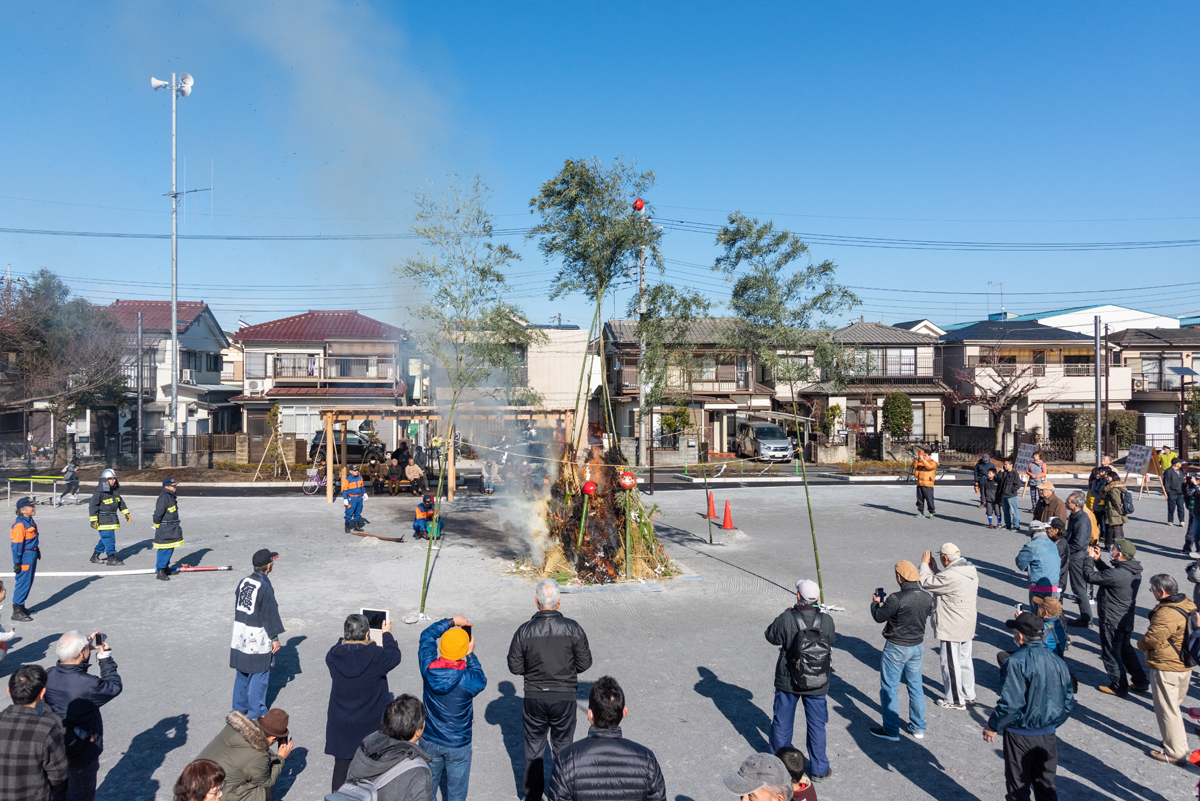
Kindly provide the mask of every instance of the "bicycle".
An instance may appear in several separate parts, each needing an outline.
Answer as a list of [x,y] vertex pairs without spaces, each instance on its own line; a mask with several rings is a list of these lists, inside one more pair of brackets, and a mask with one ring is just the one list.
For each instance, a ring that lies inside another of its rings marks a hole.
[[[328,481],[324,472],[319,468],[309,468],[306,472],[306,477],[301,486],[302,491],[307,495],[313,495],[326,488]],[[341,480],[335,477],[335,494],[337,491]]]

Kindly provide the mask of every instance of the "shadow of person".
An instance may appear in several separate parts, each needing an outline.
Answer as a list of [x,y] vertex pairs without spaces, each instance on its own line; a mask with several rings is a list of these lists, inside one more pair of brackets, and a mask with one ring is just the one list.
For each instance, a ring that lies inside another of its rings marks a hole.
[[515,685],[510,681],[502,681],[496,686],[501,695],[486,706],[484,719],[489,724],[500,727],[505,749],[509,757],[514,777],[514,782],[518,792],[522,789],[524,766],[524,744],[523,699],[516,695]]
[[49,597],[33,606],[29,607],[31,612],[42,612],[69,598],[92,583],[99,580],[100,576],[88,576],[88,577],[75,581],[59,590]]
[[283,798],[291,788],[300,774],[307,766],[307,749],[296,746],[285,761],[281,772],[272,788],[272,793],[267,797],[277,800]]
[[122,549],[116,551],[116,557],[123,561],[127,560],[143,551],[151,549],[153,541],[152,539],[147,539],[129,545]]
[[160,784],[152,775],[162,766],[168,753],[187,743],[189,718],[186,713],[162,719],[151,727],[134,736],[119,760],[106,774],[96,793],[98,800],[107,798],[129,801],[144,799],[151,801],[157,797]]
[[711,699],[718,710],[729,721],[755,752],[767,752],[769,748],[768,740],[771,724],[771,717],[752,702],[753,693],[745,688],[720,680],[714,672],[707,667],[699,666],[698,671],[700,679],[694,686],[694,690],[697,694]]
[[184,564],[193,567],[200,566],[202,559],[213,549],[205,547],[181,557],[175,557],[174,560],[177,566]]
[[268,708],[273,707],[275,701],[281,690],[302,673],[298,647],[308,637],[302,635],[289,638],[286,644],[282,644],[275,656],[274,666],[270,672],[266,702]]
[[9,651],[0,664],[0,677],[8,676],[23,664],[39,663],[44,659],[52,646],[59,639],[59,635],[47,635],[39,640],[27,642],[18,647]]

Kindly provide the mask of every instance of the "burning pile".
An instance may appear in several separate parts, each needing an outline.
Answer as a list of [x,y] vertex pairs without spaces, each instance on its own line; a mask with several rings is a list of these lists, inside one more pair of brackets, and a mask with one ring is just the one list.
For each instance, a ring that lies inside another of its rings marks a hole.
[[[571,572],[583,583],[607,584],[626,576],[634,578],[653,578],[660,575],[670,561],[655,535],[651,518],[653,511],[644,509],[633,475],[627,472],[624,456],[615,448],[605,453],[594,447],[585,465],[580,465],[572,448],[568,445],[562,455],[556,480],[546,507],[546,518],[551,540],[543,570],[548,574]],[[630,489],[621,487],[622,477]]]

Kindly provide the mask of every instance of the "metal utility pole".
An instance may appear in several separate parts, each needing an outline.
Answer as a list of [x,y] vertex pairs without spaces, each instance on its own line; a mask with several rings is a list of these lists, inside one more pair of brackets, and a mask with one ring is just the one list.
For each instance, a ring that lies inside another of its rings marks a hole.
[[143,397],[144,377],[143,312],[137,312],[137,415],[136,426],[137,448],[137,464],[139,472],[143,466]]
[[[650,449],[648,422],[643,408],[638,410],[638,463],[645,466],[648,462],[647,455]],[[646,246],[642,244],[639,262],[639,295],[638,306],[639,324],[644,321],[647,308],[645,296],[646,288],[645,266],[646,254]],[[644,365],[646,346],[644,339],[639,339],[638,348],[638,394],[639,406],[644,405],[645,391],[644,378],[645,374]]]
[[1111,446],[1108,413],[1109,415],[1110,359],[1108,350],[1109,324],[1104,324],[1104,350],[1103,354],[1104,364],[1104,407],[1103,420],[1105,453],[1115,457],[1117,449]]
[[1101,387],[1102,375],[1100,359],[1101,339],[1101,316],[1094,316],[1095,394],[1095,467],[1101,466],[1102,450],[1101,403],[1102,396]]

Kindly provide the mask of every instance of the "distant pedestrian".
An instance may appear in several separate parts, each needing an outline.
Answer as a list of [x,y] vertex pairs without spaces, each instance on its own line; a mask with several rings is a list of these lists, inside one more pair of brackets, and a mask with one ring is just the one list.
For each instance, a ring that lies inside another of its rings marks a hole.
[[525,801],[541,801],[544,789],[544,753],[548,735],[553,756],[558,755],[573,742],[576,720],[576,695],[579,674],[591,668],[592,658],[586,634],[577,622],[564,616],[558,611],[561,601],[558,583],[553,579],[544,579],[535,587],[537,613],[514,632],[507,658],[510,673],[524,677],[523,719],[525,736],[525,764],[522,795]]
[[1115,540],[1124,539],[1123,525],[1127,523],[1129,518],[1125,512],[1125,503],[1129,493],[1122,478],[1115,471],[1110,469],[1107,475],[1108,482],[1105,491],[1105,522],[1104,535],[1106,548],[1111,548]]
[[1187,476],[1184,486],[1184,501],[1189,513],[1185,536],[1184,547],[1193,559],[1200,555],[1195,553],[1200,547],[1200,472],[1193,472]]
[[1046,524],[1034,520],[1031,524],[1032,537],[1020,550],[1015,558],[1016,568],[1026,572],[1029,590],[1029,601],[1031,605],[1035,596],[1057,597],[1059,590],[1058,583],[1060,575],[1060,559],[1057,547],[1048,537]]
[[888,596],[877,593],[872,597],[871,612],[876,623],[885,623],[883,634],[886,641],[882,654],[880,697],[883,725],[869,730],[873,736],[899,742],[899,684],[903,681],[909,693],[909,732],[916,739],[923,738],[926,730],[925,703],[922,674],[925,626],[933,604],[932,596],[920,588],[918,569],[910,562],[903,560],[895,564],[895,579],[901,590]]
[[1070,515],[1065,503],[1055,494],[1056,486],[1047,479],[1041,483],[1037,489],[1039,496],[1033,512],[1034,519],[1039,521],[1048,523],[1052,518],[1058,517],[1064,520]]
[[[934,517],[935,510],[934,487],[938,463],[922,449],[918,449],[913,465],[913,469],[917,480],[916,497],[917,516]],[[927,504],[929,513],[924,512]]]
[[331,683],[326,722],[325,753],[334,758],[332,788],[334,792],[344,784],[349,766],[363,739],[378,728],[381,717],[391,698],[387,674],[401,663],[401,651],[393,635],[390,618],[383,622],[381,631],[382,647],[371,640],[369,620],[363,614],[350,614],[343,624],[343,637],[327,653],[325,661],[331,677]]
[[1092,606],[1089,596],[1091,586],[1084,577],[1084,565],[1089,559],[1088,550],[1091,544],[1092,528],[1092,521],[1085,506],[1086,498],[1083,492],[1077,491],[1068,495],[1067,504],[1070,514],[1067,521],[1068,565],[1068,574],[1071,590],[1074,594],[1079,608],[1079,618],[1066,624],[1071,626],[1088,627],[1093,617]]
[[816,792],[812,781],[805,771],[805,757],[803,753],[793,747],[784,747],[776,750],[775,755],[783,764],[787,770],[792,783],[792,801],[818,801]]
[[1166,446],[1158,456],[1160,471],[1164,474],[1172,465],[1177,457],[1178,459],[1178,453],[1170,446]]
[[772,751],[792,746],[796,708],[798,704],[803,703],[806,727],[806,749],[814,778],[826,778],[832,771],[826,752],[826,728],[828,720],[827,698],[832,660],[832,648],[836,641],[835,625],[832,616],[819,610],[820,589],[815,581],[804,579],[796,582],[796,604],[779,615],[764,632],[766,640],[779,648],[775,671],[773,709],[769,745]]
[[0,765],[0,801],[46,801],[61,797],[68,778],[68,762],[64,745],[64,728],[60,716],[43,704],[47,675],[42,666],[23,665],[10,675],[7,689],[12,705],[0,712]]
[[125,564],[116,555],[115,531],[120,528],[119,516],[123,514],[127,522],[131,521],[131,514],[121,496],[119,483],[115,471],[111,469],[105,469],[101,474],[100,479],[89,504],[89,517],[92,528],[99,532],[99,540],[93,551],[90,562],[100,564],[102,555],[108,555],[103,564],[110,566],[119,566]]
[[1089,560],[1083,564],[1085,580],[1099,588],[1097,600],[1102,661],[1109,679],[1109,685],[1097,688],[1102,692],[1124,698],[1131,687],[1136,693],[1149,690],[1149,680],[1140,662],[1137,650],[1130,645],[1136,618],[1136,595],[1139,588],[1143,566],[1135,559],[1136,547],[1132,542],[1122,539],[1115,542],[1110,552],[1111,564],[1101,562],[1099,546],[1089,546]]
[[377,801],[433,801],[434,791],[428,756],[419,745],[425,726],[425,712],[421,701],[412,695],[403,694],[391,702],[385,709],[379,729],[366,737],[357,751],[351,764],[347,779],[351,785],[370,781],[378,786]]
[[989,528],[999,528],[1002,520],[1000,486],[997,476],[997,469],[993,466],[989,466],[987,472],[980,485],[981,499],[981,505],[985,510]]
[[[1167,500],[1167,525],[1177,525],[1181,527],[1186,525],[1185,515],[1186,507],[1184,495],[1185,476],[1182,470],[1182,462],[1176,457],[1171,460],[1169,468],[1163,471],[1161,477]],[[1179,523],[1172,522],[1177,515]]]
[[1003,470],[997,477],[999,484],[999,496],[1002,502],[1005,526],[1006,530],[1020,530],[1020,516],[1018,500],[1022,487],[1022,482],[1019,475],[1014,469],[1011,461],[1006,460],[1002,462]]
[[489,495],[494,493],[495,483],[498,477],[499,473],[498,467],[493,460],[489,458],[485,462],[482,468],[481,477],[482,489],[484,493]]
[[224,769],[217,763],[209,759],[196,759],[186,766],[174,785],[173,794],[173,801],[221,801],[223,793],[223,786],[226,776]]
[[1100,467],[1096,467],[1089,473],[1088,486],[1088,507],[1092,512],[1098,523],[1100,536],[1104,537],[1108,475],[1111,463],[1111,458],[1103,455]]
[[[78,631],[69,631],[60,638],[55,648],[58,663],[47,671],[45,701],[63,721],[68,764],[67,801],[91,801],[95,796],[100,757],[104,743],[104,728],[100,708],[122,693],[123,684],[110,648],[105,639],[96,631],[89,637]],[[90,655],[94,651],[98,652],[99,678],[88,673]]]
[[1047,469],[1040,449],[1034,455],[1027,466],[1026,471],[1031,504],[1031,510],[1040,498],[1040,488],[1043,483],[1047,481]]
[[1186,733],[1180,709],[1188,693],[1192,669],[1183,663],[1182,656],[1187,646],[1187,624],[1196,612],[1196,606],[1181,593],[1174,578],[1167,574],[1157,574],[1150,577],[1149,588],[1158,603],[1150,612],[1148,630],[1138,641],[1137,646],[1146,656],[1155,716],[1160,730],[1162,750],[1150,750],[1149,757],[1160,761],[1186,765],[1189,751]]
[[78,496],[79,482],[77,472],[77,466],[73,458],[65,465],[62,475],[64,485],[64,492],[58,497],[57,505],[62,506],[67,494],[70,493],[74,501],[78,502]]
[[40,543],[38,527],[34,521],[36,510],[35,502],[31,498],[25,497],[16,501],[17,516],[10,530],[14,577],[14,595],[11,619],[15,621],[29,621],[33,619],[25,605],[34,581],[38,562],[40,558]]
[[418,660],[423,683],[423,699],[426,718],[425,730],[420,744],[429,759],[435,793],[440,788],[443,801],[463,801],[467,798],[473,753],[473,699],[486,688],[487,680],[475,651],[473,628],[465,616],[434,622],[421,633]]
[[793,793],[790,773],[781,760],[772,754],[755,753],[746,758],[737,772],[724,778],[724,784],[729,791],[744,801],[792,801]]
[[1019,648],[1001,667],[1001,687],[998,700],[983,729],[983,740],[992,744],[998,734],[1002,735],[1007,799],[1029,799],[1031,789],[1036,801],[1056,801],[1057,740],[1056,731],[1069,717],[1076,703],[1066,663],[1045,646],[1043,621],[1031,613],[1024,612],[1004,624],[1014,630],[1014,638]]
[[588,719],[591,724],[587,738],[574,743],[557,755],[548,796],[551,801],[667,801],[663,775],[654,753],[648,748],[623,737],[620,724],[628,712],[623,691],[616,679],[604,675],[594,683],[589,695]]
[[989,470],[994,470],[995,466],[991,461],[990,455],[985,452],[980,455],[979,459],[975,464],[973,469],[974,479],[974,488],[976,493],[980,495],[980,507],[983,508],[985,501],[983,490],[983,484],[987,476]]
[[[257,719],[251,720],[238,710],[227,714],[224,729],[199,753],[198,758],[213,761],[226,773],[222,788],[225,801],[268,801],[272,796],[271,790],[281,774],[286,760],[296,744],[289,734],[289,715],[283,709],[273,708]],[[270,751],[272,744],[277,746],[276,753]]]
[[940,642],[940,660],[945,697],[937,701],[938,706],[961,711],[975,702],[974,672],[972,650],[977,621],[977,599],[979,584],[976,567],[964,558],[956,545],[948,542],[942,545],[938,557],[941,565],[940,569],[931,552],[926,551],[919,567],[920,587],[934,597],[933,623],[935,635]]
[[170,560],[174,549],[183,546],[184,542],[178,509],[177,486],[175,479],[170,477],[163,480],[162,484],[163,488],[158,498],[155,511],[152,519],[155,532],[153,547],[156,552],[156,579],[170,581]]
[[264,548],[256,552],[252,558],[253,573],[240,581],[235,592],[235,615],[230,656],[230,667],[236,670],[232,709],[254,720],[267,712],[266,699],[270,669],[274,663],[274,655],[280,649],[279,636],[285,632],[269,575],[279,554]]

